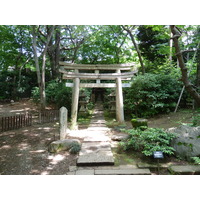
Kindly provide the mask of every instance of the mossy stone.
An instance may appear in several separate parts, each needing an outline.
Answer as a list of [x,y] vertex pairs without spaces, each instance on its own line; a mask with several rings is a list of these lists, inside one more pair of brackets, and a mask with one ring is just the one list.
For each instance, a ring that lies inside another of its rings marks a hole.
[[136,118],[138,119],[132,119],[131,121],[133,128],[143,127],[141,126],[145,127],[148,127],[148,120],[146,119],[142,119]]

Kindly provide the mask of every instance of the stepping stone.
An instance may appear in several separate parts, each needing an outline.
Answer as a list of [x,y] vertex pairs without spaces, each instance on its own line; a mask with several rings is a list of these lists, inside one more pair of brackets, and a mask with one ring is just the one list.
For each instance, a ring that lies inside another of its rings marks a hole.
[[114,160],[110,145],[108,142],[90,142],[88,143],[84,143],[83,142],[81,151],[79,153],[79,157],[77,161],[77,165],[79,166],[94,165],[114,165]]
[[77,173],[74,171],[70,172],[68,172],[67,175],[75,175]]
[[97,141],[102,142],[100,141],[105,142],[110,141],[110,138],[104,134],[102,133],[89,133],[85,136],[84,141],[85,142],[92,142]]
[[108,142],[87,142],[89,143],[84,143],[82,144],[82,148],[79,154],[80,155],[87,153],[94,152],[96,153],[100,151],[101,150],[106,151],[110,151],[111,149],[110,143]]
[[76,175],[94,175],[94,170],[77,170],[75,174]]
[[96,126],[95,126],[93,127],[88,127],[88,129],[86,130],[91,131],[98,131],[96,132],[101,131],[106,131],[104,132],[109,131],[111,130],[109,128],[105,126],[106,127],[98,126],[100,127]]
[[169,170],[170,171],[175,173],[176,174],[200,174],[200,166],[198,165],[174,165],[170,167]]
[[77,170],[77,166],[69,166],[69,171],[72,172],[76,171]]
[[95,170],[95,175],[151,175],[151,173],[149,169],[118,169],[114,170],[110,169],[112,170]]
[[88,153],[84,155],[79,156],[78,160],[77,161],[77,165],[80,166],[97,165],[114,165],[114,160],[113,155],[111,151],[100,151],[102,152],[94,153]]
[[[139,163],[137,164],[139,168],[158,168],[158,165],[156,164],[143,163]],[[167,168],[172,164],[168,163],[170,164],[166,163],[162,164],[160,163],[159,167],[162,168]]]
[[100,142],[103,141],[101,142],[105,141],[105,142],[110,140],[111,139],[106,136],[89,136],[85,138],[84,137],[84,142],[93,142],[98,141]]

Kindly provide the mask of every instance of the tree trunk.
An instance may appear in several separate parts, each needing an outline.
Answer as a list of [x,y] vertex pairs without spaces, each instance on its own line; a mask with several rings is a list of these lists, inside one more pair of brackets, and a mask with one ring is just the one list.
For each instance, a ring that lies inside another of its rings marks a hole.
[[199,107],[200,104],[200,96],[197,91],[196,91],[191,83],[188,78],[187,68],[186,68],[181,51],[179,46],[178,39],[180,36],[176,29],[175,25],[171,25],[170,27],[173,35],[173,40],[176,54],[179,64],[179,66],[181,70],[182,76],[182,80],[184,84],[186,89],[191,96],[193,97]]
[[40,92],[40,100],[41,110],[45,105],[42,98],[42,94],[41,79],[41,74],[40,70],[38,57],[37,54],[37,50],[36,35],[36,26],[34,26],[36,25],[32,26],[32,43],[34,56],[36,68],[37,77],[38,85]]
[[200,50],[197,50],[197,70],[196,83],[198,89],[200,89]]
[[[172,64],[172,55],[173,41],[170,39],[169,40],[169,59],[170,67]],[[172,37],[172,33],[170,29],[169,28],[170,34],[170,38]]]
[[45,47],[42,53],[42,67],[40,72],[40,70],[38,58],[37,53],[36,33],[36,27],[34,24],[32,27],[32,33],[33,39],[32,37],[33,42],[34,58],[35,58],[36,70],[37,74],[38,84],[40,91],[40,96],[41,110],[44,110],[46,107],[46,101],[45,84],[45,75],[46,59],[46,55],[48,46],[54,30],[54,26],[51,27],[51,30],[47,37],[47,41],[46,42]]
[[130,30],[124,26],[121,27],[125,30],[126,30],[130,37],[135,48],[138,55],[140,64],[141,64],[142,69],[142,73],[144,76],[145,72],[145,69],[142,58],[140,51],[137,44],[136,43],[133,35],[131,31],[132,30]]
[[[60,26],[56,26],[55,33],[55,43],[54,45],[52,39],[51,39],[49,44],[48,53],[50,60],[51,69],[52,75],[52,79],[56,79],[59,75],[59,70],[58,72],[60,57]],[[48,35],[50,32],[50,30],[48,30]]]

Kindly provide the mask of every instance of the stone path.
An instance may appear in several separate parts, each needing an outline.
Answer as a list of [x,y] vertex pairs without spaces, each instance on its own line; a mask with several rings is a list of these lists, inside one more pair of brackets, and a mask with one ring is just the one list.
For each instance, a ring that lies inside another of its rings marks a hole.
[[69,172],[66,174],[69,175],[151,175],[151,173],[149,169],[138,169],[137,166],[133,165],[122,165],[120,166],[100,166],[90,167],[86,167],[70,166],[69,168]]
[[[79,156],[77,160],[77,166],[70,166],[67,175],[141,175],[141,174],[145,175],[149,175],[151,174],[149,169],[140,169],[135,165],[128,165],[114,166],[114,159],[113,154],[111,150],[111,140],[110,129],[106,126],[106,122],[104,118],[103,111],[103,107],[102,102],[97,102],[94,111],[94,113],[89,126],[86,130],[82,130],[69,133],[72,136],[80,137],[84,139],[82,145],[80,153],[79,151]],[[113,148],[113,141],[112,146]]]
[[79,152],[79,157],[77,161],[77,166],[82,166],[101,165],[114,165],[114,158],[111,150],[110,139],[107,133],[111,130],[106,126],[106,122],[103,115],[102,104],[102,102],[97,102],[96,107],[95,105],[94,113],[89,126],[87,130],[86,129],[87,133],[85,136],[80,153]]
[[[106,122],[103,115],[102,102],[97,102],[91,122],[88,128],[84,130],[75,131],[70,133],[71,136],[83,138],[82,146],[77,162],[77,166],[70,166],[67,175],[150,175],[152,174],[149,169],[153,168],[157,168],[157,164],[140,163],[136,163],[132,165],[126,165],[114,166],[114,159],[113,154],[111,150],[111,144],[113,148],[113,142],[111,143],[111,138],[117,141],[122,137],[127,136],[123,134],[116,135],[110,136],[110,129],[106,126]],[[169,170],[173,174],[200,174],[200,166],[188,166],[174,165],[171,163],[167,163],[165,164],[160,164],[160,168],[165,168]]]

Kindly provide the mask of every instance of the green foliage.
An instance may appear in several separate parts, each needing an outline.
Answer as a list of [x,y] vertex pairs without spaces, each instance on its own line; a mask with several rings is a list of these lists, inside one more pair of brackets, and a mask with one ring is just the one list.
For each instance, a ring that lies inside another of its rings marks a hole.
[[192,124],[193,122],[192,126],[200,126],[200,114],[198,114],[194,116],[193,119]]
[[160,113],[165,113],[169,112],[174,109],[181,90],[181,84],[176,79],[169,75],[165,75],[159,74],[158,75],[150,74],[146,73],[145,75],[140,75],[135,78],[132,82],[132,84],[131,88],[125,90],[125,98],[124,102],[125,111],[128,113],[136,115],[138,117],[148,117],[153,116]]
[[94,103],[93,102],[89,102],[87,105],[88,110],[92,110],[94,107]]
[[192,161],[193,160],[195,164],[200,165],[200,157],[192,157]]
[[33,87],[32,92],[32,96],[33,100],[35,103],[39,103],[40,98],[40,94],[39,87]]
[[157,26],[145,25],[143,25],[138,27],[137,37],[140,42],[139,44],[139,48],[141,52],[141,53],[147,60],[152,62],[156,61],[157,63],[161,63],[165,62],[165,59],[166,57],[169,53],[169,43],[168,45],[169,37],[169,29],[165,26],[161,25]]
[[73,154],[77,154],[81,149],[81,145],[79,143],[75,142],[74,142],[70,144],[70,148],[69,152]]
[[[54,104],[59,108],[63,106],[65,106],[68,110],[70,113],[71,109],[71,101],[72,93],[71,88],[68,88],[66,87],[64,82],[59,82],[55,80],[54,80],[47,83],[46,92],[47,103]],[[39,89],[38,87],[34,87],[32,91],[32,95],[33,99],[35,102],[39,102],[40,95],[39,94]]]
[[176,135],[172,133],[165,132],[163,129],[153,128],[149,128],[145,130],[144,131],[138,128],[139,129],[133,129],[125,131],[127,132],[131,135],[130,136],[128,140],[120,143],[124,150],[128,150],[130,149],[138,151],[140,151],[146,156],[152,156],[154,151],[161,151],[165,154],[171,155],[174,154],[174,150],[175,151],[170,145],[171,140],[176,137]]
[[148,121],[145,119],[132,119],[131,121],[133,128],[143,127],[141,126],[146,127],[148,126],[147,123]]

